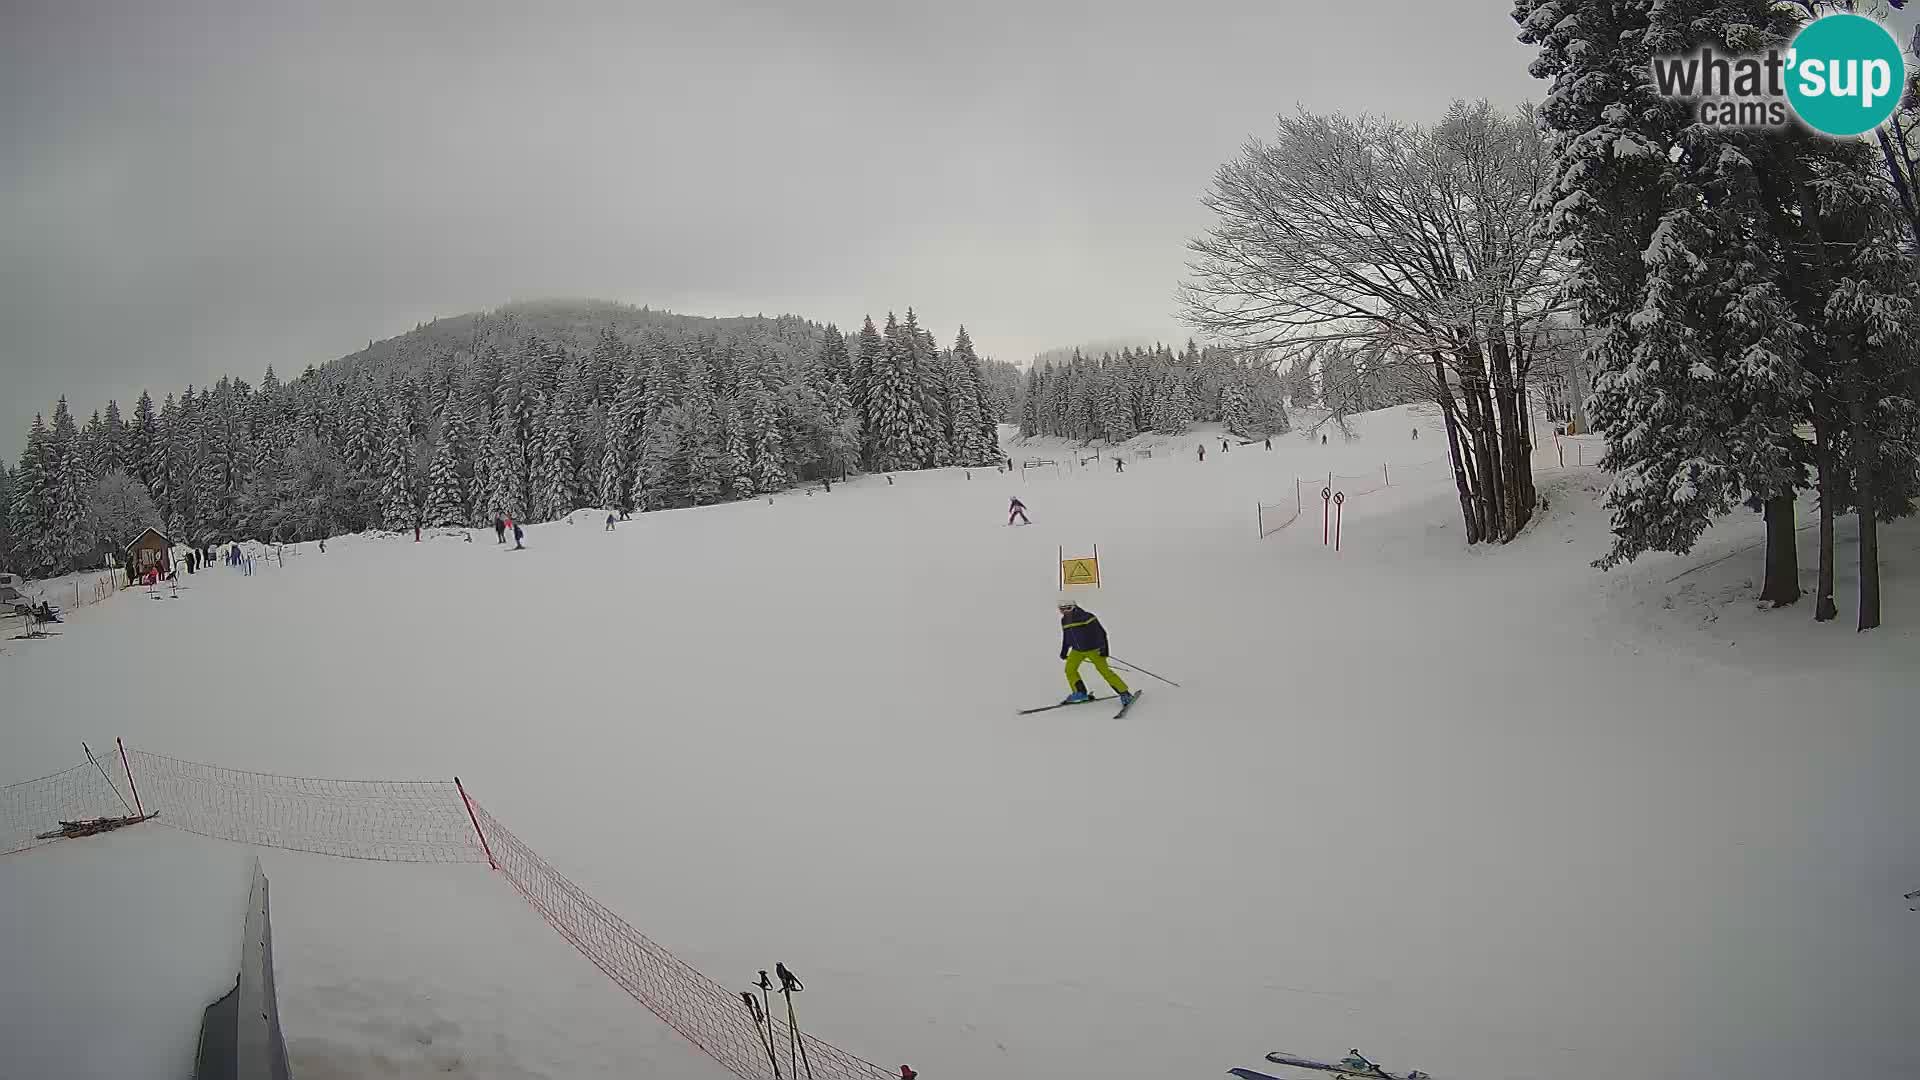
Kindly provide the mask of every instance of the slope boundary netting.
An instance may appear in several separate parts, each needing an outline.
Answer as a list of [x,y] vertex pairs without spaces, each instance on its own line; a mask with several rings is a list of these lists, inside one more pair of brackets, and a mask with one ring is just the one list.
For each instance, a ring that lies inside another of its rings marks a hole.
[[45,776],[0,787],[0,856],[55,842],[59,837],[42,838],[40,834],[59,829],[61,822],[127,814],[120,786],[103,775],[101,767],[89,761]]
[[244,844],[357,859],[409,863],[490,863],[559,935],[642,1005],[742,1080],[767,1080],[775,1075],[765,1037],[783,1059],[797,1050],[817,1080],[884,1080],[894,1073],[808,1034],[793,1035],[785,1019],[769,1015],[766,1028],[758,1027],[741,999],[652,941],[549,864],[463,792],[458,782],[319,779],[231,769],[126,747],[124,761],[115,755],[0,788],[0,856],[56,841],[39,835],[57,829],[61,821],[132,814],[129,802],[155,817],[148,823]]
[[[740,996],[703,975],[642,934],[549,865],[475,802],[472,809],[497,868],[554,929],[636,1000],[739,1077],[749,1080],[764,1080],[773,1076],[763,1038]],[[799,1037],[811,1075],[819,1080],[885,1079],[895,1074],[803,1032]],[[786,1021],[770,1015],[773,1046],[785,1057],[790,1037]]]
[[455,784],[449,781],[387,781],[302,778],[224,768],[127,748],[135,788],[145,808],[160,812],[159,824],[195,834],[247,844],[367,860],[420,863],[466,863],[486,861]]

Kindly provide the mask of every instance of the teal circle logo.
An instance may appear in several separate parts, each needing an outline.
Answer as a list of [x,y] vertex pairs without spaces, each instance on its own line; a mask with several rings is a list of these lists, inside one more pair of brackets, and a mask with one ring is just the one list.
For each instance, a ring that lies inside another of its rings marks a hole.
[[1905,66],[1901,48],[1891,33],[1877,21],[1854,13],[1830,14],[1806,24],[1794,38],[1789,54],[1787,92],[1791,105],[1802,120],[1817,131],[1831,136],[1852,137],[1872,130],[1886,121],[1898,106],[1905,87]]

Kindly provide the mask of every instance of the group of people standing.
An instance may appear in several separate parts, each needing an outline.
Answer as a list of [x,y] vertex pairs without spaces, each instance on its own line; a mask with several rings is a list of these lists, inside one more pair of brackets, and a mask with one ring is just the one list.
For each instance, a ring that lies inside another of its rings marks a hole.
[[497,543],[504,544],[507,531],[511,529],[514,539],[514,550],[520,550],[524,548],[523,540],[524,536],[522,528],[510,516],[497,511],[493,526],[495,530]]

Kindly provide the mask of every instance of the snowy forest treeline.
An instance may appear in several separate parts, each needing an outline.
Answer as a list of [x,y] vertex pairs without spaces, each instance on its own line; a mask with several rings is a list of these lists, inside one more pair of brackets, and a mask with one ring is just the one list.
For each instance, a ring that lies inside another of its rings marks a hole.
[[1021,395],[1020,422],[1022,435],[1044,435],[1117,444],[1149,430],[1177,435],[1196,422],[1220,422],[1227,430],[1253,439],[1289,430],[1283,382],[1267,364],[1218,349],[1202,349],[1191,341],[1179,355],[1166,346],[1131,348],[1090,359],[1076,350],[1064,362],[1037,361],[1028,370]]
[[[912,311],[877,328],[870,318],[854,338],[796,318],[712,321],[601,305],[556,312],[504,309],[493,316],[445,320],[282,382],[269,367],[257,388],[236,376],[167,396],[159,405],[144,391],[128,415],[113,400],[81,426],[62,398],[49,422],[36,416],[16,470],[0,462],[0,565],[40,576],[92,565],[151,524],[180,542],[202,544],[240,538],[299,540],[370,529],[478,525],[503,512],[533,523],[588,506],[648,510],[718,503],[863,469],[891,471],[999,461],[997,423],[1013,418],[1018,382],[1013,366],[978,358],[963,327],[950,348],[940,348]],[[627,318],[629,335],[605,326],[582,348],[580,323],[607,311]]]

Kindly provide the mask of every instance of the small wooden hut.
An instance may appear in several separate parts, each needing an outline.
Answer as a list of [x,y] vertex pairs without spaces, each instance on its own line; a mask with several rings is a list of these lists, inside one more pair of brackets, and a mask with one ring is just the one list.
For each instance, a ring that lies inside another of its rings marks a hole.
[[135,570],[136,576],[144,575],[150,567],[157,567],[163,576],[171,572],[170,553],[173,542],[156,529],[148,527],[126,549],[127,565]]

